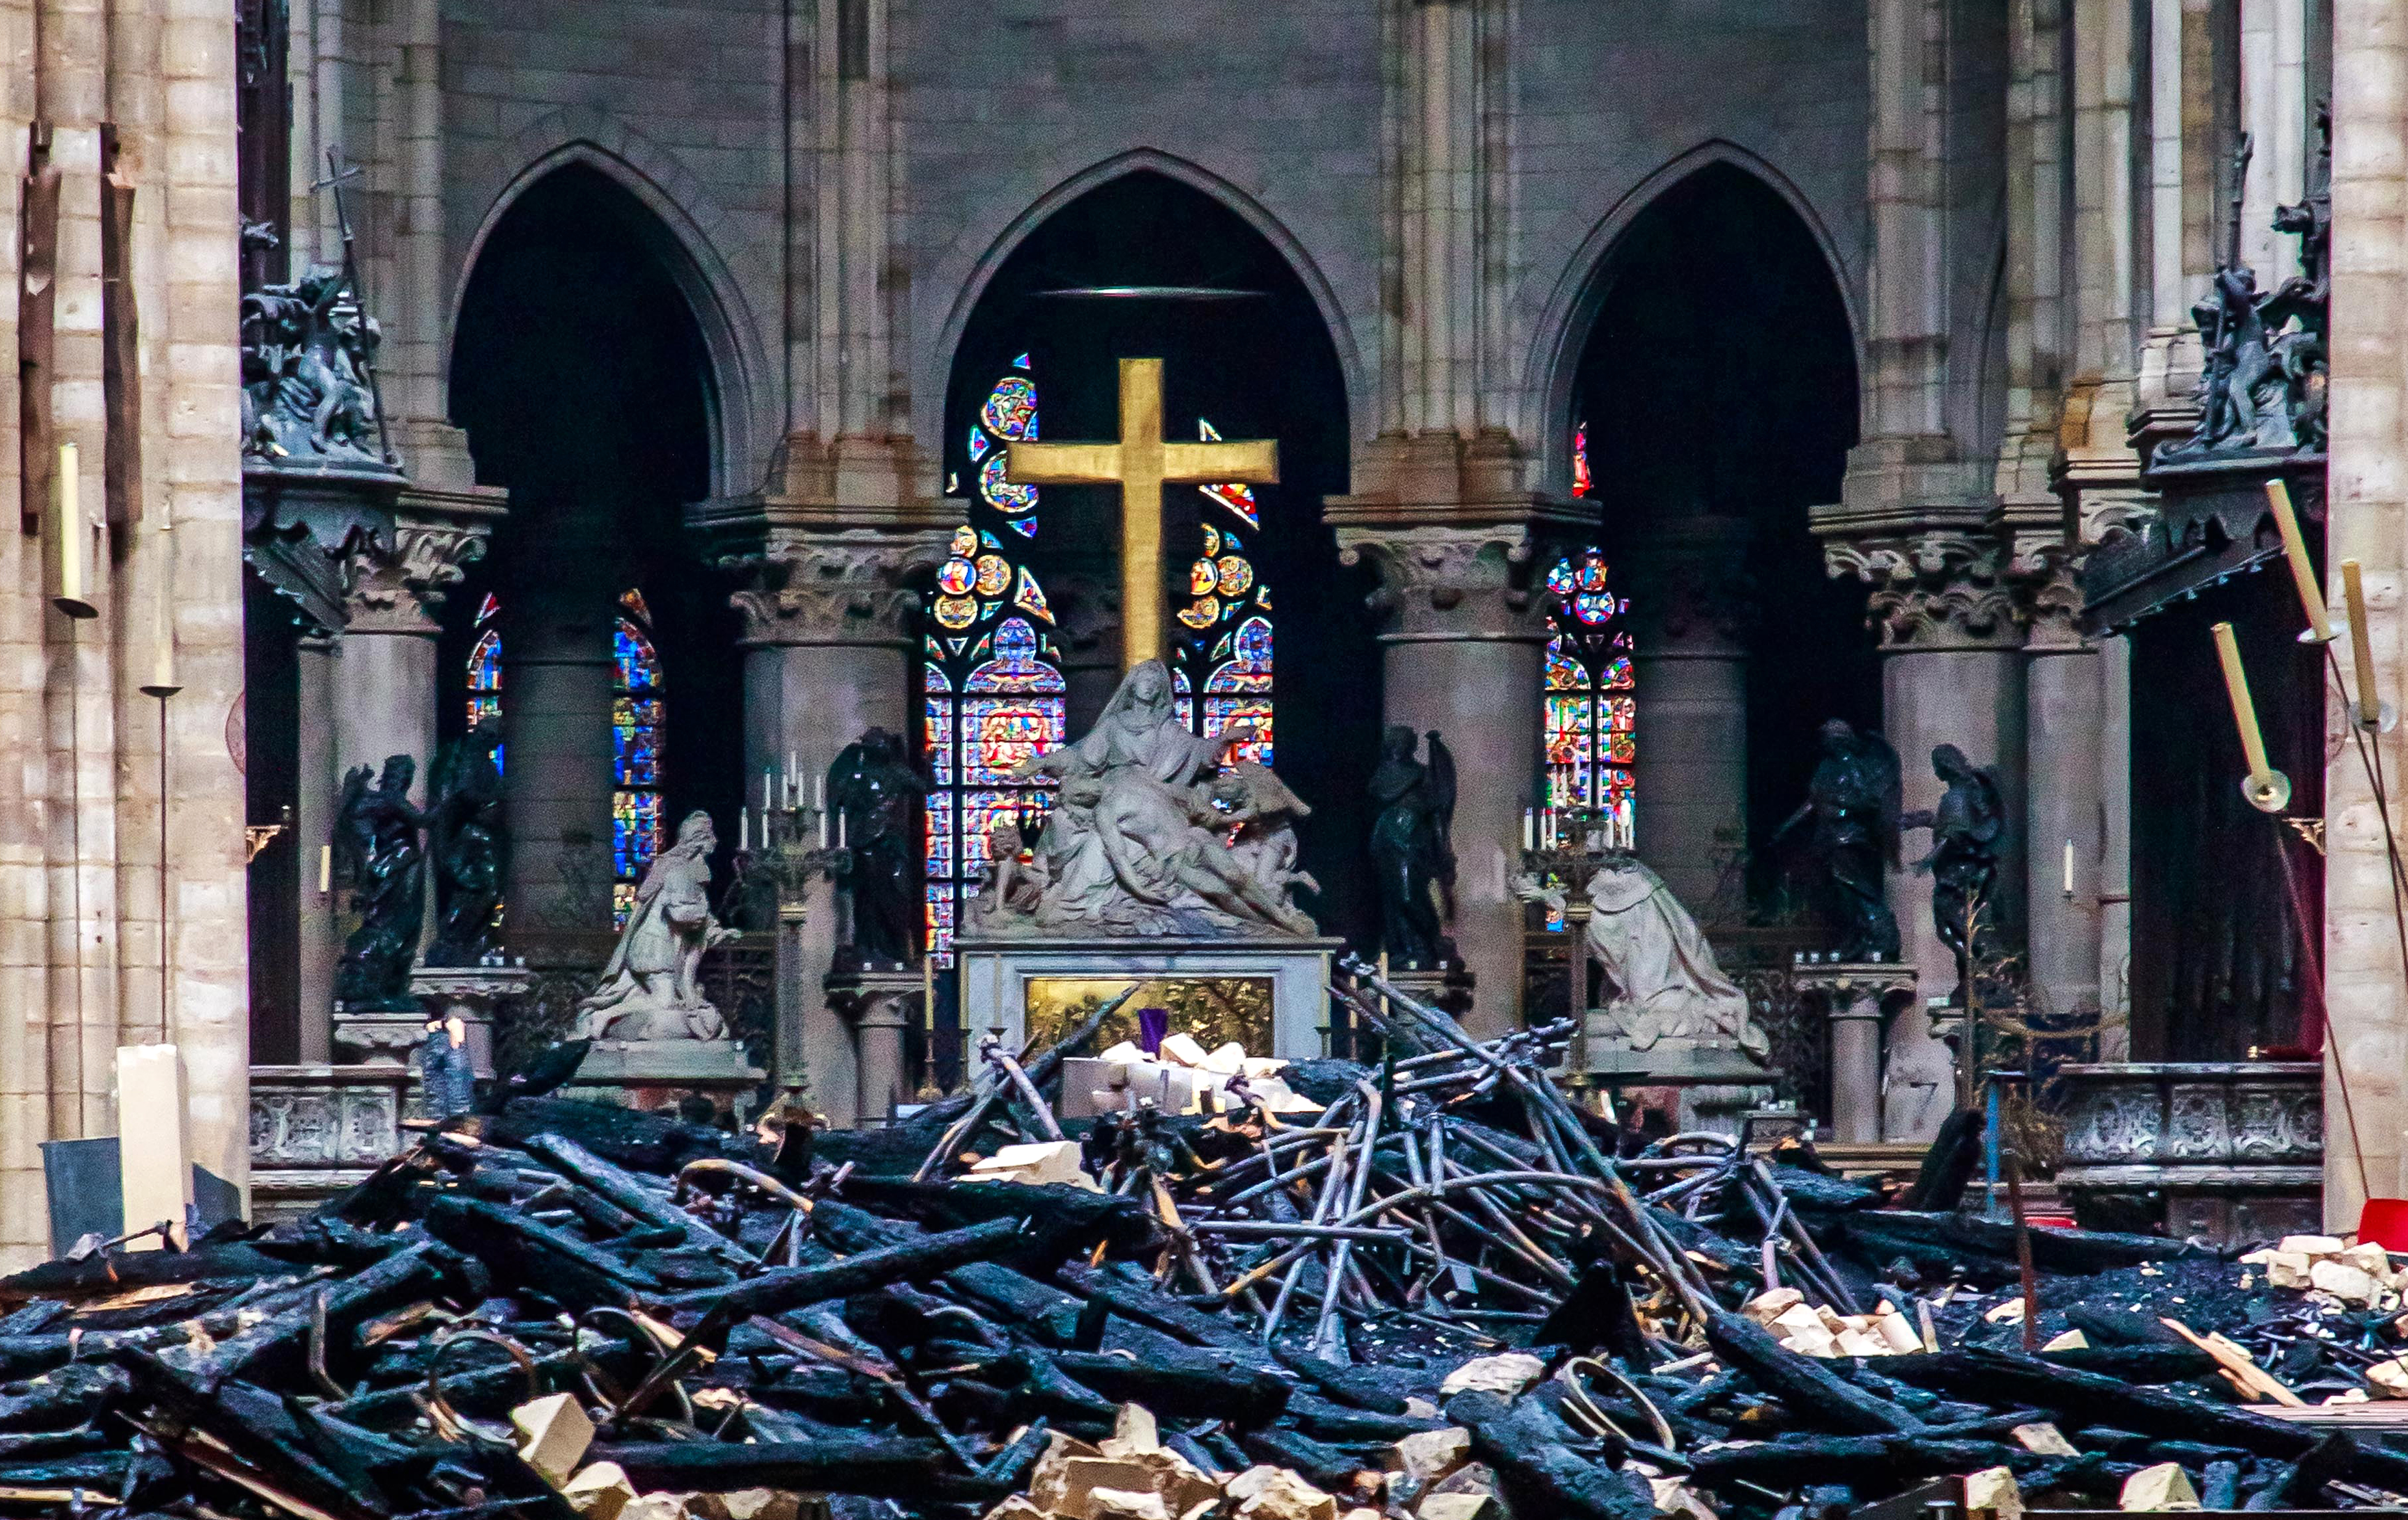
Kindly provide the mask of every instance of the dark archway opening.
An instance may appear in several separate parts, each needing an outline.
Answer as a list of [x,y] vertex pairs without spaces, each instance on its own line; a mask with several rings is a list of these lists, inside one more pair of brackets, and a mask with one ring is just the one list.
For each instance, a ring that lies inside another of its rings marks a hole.
[[[1167,436],[1195,438],[1199,417],[1224,437],[1279,439],[1282,482],[1255,487],[1258,532],[1185,487],[1166,492],[1165,566],[1171,609],[1194,607],[1192,571],[1210,529],[1236,531],[1269,599],[1275,637],[1276,770],[1314,810],[1298,827],[1304,865],[1321,882],[1322,895],[1298,899],[1325,932],[1369,943],[1375,916],[1361,861],[1372,813],[1364,790],[1376,753],[1381,697],[1366,566],[1340,566],[1321,500],[1348,488],[1347,391],[1331,337],[1310,293],[1282,252],[1240,215],[1198,190],[1159,172],[1135,171],[1094,189],[1054,213],[1010,254],[981,297],[955,352],[947,393],[944,468],[949,496],[977,497],[982,462],[970,458],[972,426],[996,378],[1025,354],[1047,439],[1101,439],[1117,436],[1117,360],[1152,355],[1165,360]],[[1043,581],[1067,629],[1082,623],[1081,588],[1117,588],[1120,524],[1116,492],[1100,488],[1043,487],[1035,537],[1000,534]],[[1071,672],[1070,730],[1082,732],[1115,673],[1116,632],[1070,662],[1092,661],[1091,673]],[[1250,293],[1235,298],[1067,295],[1059,292],[1130,287],[1194,287]],[[1172,620],[1168,635],[1197,638]]]
[[[512,610],[571,584],[599,620],[612,615],[623,592],[639,592],[660,662],[666,710],[658,789],[668,832],[688,810],[709,810],[732,838],[741,784],[741,686],[737,622],[724,586],[694,556],[682,533],[682,508],[710,491],[712,423],[718,403],[710,359],[693,309],[671,272],[681,252],[666,228],[629,191],[596,169],[575,165],[550,173],[514,201],[481,247],[461,306],[451,368],[452,420],[466,430],[480,482],[508,488],[510,515],[445,609],[439,736],[448,741],[467,727],[467,663],[487,594],[498,600],[504,641],[513,637]],[[614,736],[595,732],[591,743],[607,751]]]
[[[1576,375],[1574,424],[1584,423],[1600,531],[1610,551],[1633,552],[1682,518],[1739,519],[1750,525],[1740,595],[1754,608],[1746,640],[1746,769],[1739,903],[1724,893],[1713,907],[1758,922],[1790,915],[1794,900],[1769,836],[1800,801],[1816,758],[1815,726],[1834,716],[1877,731],[1881,722],[1880,668],[1860,588],[1825,574],[1821,543],[1808,531],[1808,508],[1839,499],[1847,450],[1856,441],[1858,380],[1847,313],[1824,251],[1795,210],[1759,178],[1729,165],[1712,165],[1673,185],[1641,212],[1607,259],[1603,297]],[[1646,745],[1647,693],[1640,691],[1638,744]]]

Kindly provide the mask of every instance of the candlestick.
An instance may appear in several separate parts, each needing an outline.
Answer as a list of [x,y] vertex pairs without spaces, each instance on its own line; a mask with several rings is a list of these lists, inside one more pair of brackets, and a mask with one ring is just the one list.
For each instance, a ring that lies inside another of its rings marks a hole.
[[2253,806],[2269,812],[2278,811],[2289,800],[2290,787],[2287,778],[2271,767],[2231,624],[2216,623],[2212,630],[2223,669],[2229,702],[2249,772],[2242,783],[2244,795]]
[[169,524],[163,519],[154,537],[153,559],[157,566],[157,581],[152,599],[151,662],[150,677],[139,688],[147,695],[163,699],[181,690],[175,672],[174,608],[172,577],[173,556]]
[[2326,643],[2333,637],[2321,588],[2310,560],[2285,480],[2278,478],[2266,481],[2266,488],[2308,624],[2307,641]]
[[822,810],[819,814],[819,845],[822,850],[827,849],[829,842],[829,819],[826,810]]
[[2376,679],[2359,561],[2346,558],[2341,566],[2358,691],[2357,720],[2362,726],[2372,729],[2381,727],[2381,702]]
[[1521,838],[1522,847],[1526,852],[1535,849],[1535,829],[1533,810],[1526,808],[1523,810],[1521,825]]
[[2074,891],[2075,853],[2073,840],[2069,837],[2064,843],[2063,856],[2062,887],[2063,894],[2070,898]]
[[57,586],[51,600],[58,611],[72,619],[93,619],[99,610],[91,598],[88,583],[88,528],[80,510],[78,445],[68,442],[61,444],[53,480]]
[[318,891],[322,896],[331,891],[331,872],[332,848],[330,844],[322,844],[319,860]]
[[751,849],[749,821],[750,810],[746,808],[739,808],[739,851],[747,852]]
[[[847,848],[846,828],[846,815],[839,810],[837,814],[837,846],[840,849]],[[823,813],[823,819],[826,814]]]
[[813,779],[813,806],[818,809],[824,810],[826,802],[825,794],[825,775],[815,775]]
[[762,780],[762,808],[766,815],[772,807],[771,785],[771,772],[769,767],[765,765]]
[[[936,1005],[934,999],[934,957],[931,948],[924,947],[922,959],[924,1000],[924,1017],[926,1029],[932,1037],[936,1026]],[[933,1039],[931,1039],[928,1058],[933,1065]]]

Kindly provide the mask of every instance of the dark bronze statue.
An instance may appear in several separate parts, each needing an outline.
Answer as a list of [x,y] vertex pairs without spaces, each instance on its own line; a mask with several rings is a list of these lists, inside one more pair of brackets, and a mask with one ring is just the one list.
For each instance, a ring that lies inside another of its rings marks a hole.
[[427,819],[407,797],[416,767],[408,755],[389,756],[378,781],[365,765],[347,773],[337,816],[335,843],[352,886],[352,909],[360,923],[346,941],[337,973],[336,993],[339,1004],[360,1011],[416,1011],[419,1005],[409,992],[408,978],[421,933],[425,903],[425,860],[420,834]]
[[827,776],[827,805],[840,816],[850,858],[844,879],[853,905],[851,952],[862,961],[894,963],[914,959],[920,952],[923,871],[918,814],[927,785],[907,761],[902,738],[874,726],[838,754]]
[[1819,730],[1825,754],[1810,779],[1807,799],[1773,834],[1775,842],[1811,821],[1808,851],[1813,860],[1827,918],[1841,939],[1837,954],[1846,961],[1894,962],[1900,957],[1900,935],[1897,921],[1885,899],[1885,874],[1898,861],[1901,787],[1899,763],[1893,748],[1878,734],[1860,734],[1845,721],[1832,720]]
[[2241,262],[2243,182],[2252,149],[2244,134],[2232,158],[2229,231],[2207,297],[2192,307],[2205,353],[2196,396],[2200,417],[2190,436],[2160,445],[2156,458],[2160,465],[2234,452],[2320,452],[2327,438],[2327,322],[2329,303],[2330,183],[2330,118],[2327,109],[2317,119],[2324,144],[2302,202],[2278,207],[2272,223],[2276,231],[2299,237],[2300,271],[2270,293],[2258,289],[2256,272]]
[[274,464],[363,466],[381,471],[392,468],[373,379],[380,328],[361,308],[352,281],[341,267],[319,264],[290,284],[265,286],[241,298],[243,449],[246,458]]
[[1935,929],[1958,957],[1977,963],[1990,957],[1995,951],[1999,855],[2005,825],[2003,794],[1993,769],[1974,767],[1954,744],[1941,744],[1932,753],[1933,770],[1946,787],[1937,808],[1906,814],[1900,826],[1932,830],[1933,849],[1915,868],[1933,877],[1932,909]]
[[488,720],[445,747],[433,774],[428,815],[430,851],[435,868],[437,907],[436,934],[425,959],[430,967],[479,966],[494,948],[494,926],[502,897],[507,846],[500,770],[494,754],[503,741],[499,724]]
[[1437,730],[1428,731],[1428,764],[1415,758],[1416,738],[1411,726],[1398,724],[1384,730],[1381,762],[1368,783],[1371,797],[1382,806],[1372,826],[1369,848],[1380,894],[1383,947],[1394,964],[1433,966],[1450,957],[1453,949],[1441,933],[1442,918],[1449,917],[1456,867],[1449,838],[1456,791],[1455,764]]

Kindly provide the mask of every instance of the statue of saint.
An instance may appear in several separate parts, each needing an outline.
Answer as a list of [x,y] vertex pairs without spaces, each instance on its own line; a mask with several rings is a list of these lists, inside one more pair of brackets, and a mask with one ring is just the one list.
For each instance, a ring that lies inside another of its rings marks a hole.
[[2005,824],[2002,790],[1992,768],[1974,767],[1956,745],[1941,744],[1932,753],[1932,767],[1945,788],[1938,808],[1906,814],[1901,826],[1932,830],[1933,849],[1915,868],[1933,877],[1932,911],[1935,927],[1943,942],[1960,956],[1979,962],[1993,955],[1999,907],[1996,896],[2000,850]]
[[902,738],[874,726],[839,753],[827,776],[828,805],[841,816],[851,858],[843,882],[852,902],[852,953],[867,962],[899,963],[917,958],[921,942],[923,859],[917,817],[927,785],[906,760]]
[[1746,994],[1723,972],[1693,917],[1655,872],[1633,855],[1615,855],[1598,870],[1586,888],[1593,907],[1584,936],[1589,954],[1601,964],[1615,991],[1602,1011],[1614,1037],[1638,1051],[1649,1051],[1666,1040],[1731,1044],[1760,1064],[1770,1053],[1770,1040],[1752,1023]]
[[1312,921],[1286,900],[1289,889],[1311,881],[1294,868],[1295,842],[1289,821],[1310,810],[1266,768],[1240,766],[1230,777],[1218,775],[1226,751],[1253,737],[1252,725],[1238,724],[1211,738],[1193,734],[1177,715],[1168,670],[1152,659],[1126,673],[1088,736],[1022,764],[1018,775],[1054,777],[1060,784],[1037,846],[1044,882],[1035,911],[1006,926],[1059,933],[1231,935],[1312,933]]
[[380,777],[372,782],[370,767],[359,766],[347,773],[337,812],[335,846],[352,885],[352,909],[360,923],[347,939],[337,972],[336,996],[339,1004],[355,1011],[416,1011],[419,1006],[408,984],[420,937],[425,904],[425,860],[420,834],[426,818],[407,797],[416,767],[411,757],[398,753],[386,759]]
[[725,1022],[698,988],[698,967],[707,949],[738,937],[738,931],[723,927],[710,910],[708,856],[717,848],[715,833],[710,815],[697,810],[681,822],[674,845],[654,857],[637,891],[635,904],[595,993],[581,1003],[571,1039],[640,1040],[722,1040],[729,1038]]
[[495,754],[503,740],[499,724],[489,718],[446,747],[436,766],[428,818],[430,848],[436,873],[437,911],[436,935],[425,958],[430,967],[479,966],[494,948],[494,928],[503,892],[506,839],[501,776]]
[[1839,956],[1843,961],[1897,962],[1901,952],[1898,923],[1885,899],[1885,871],[1897,864],[1900,821],[1900,770],[1896,753],[1879,734],[1860,734],[1843,720],[1827,722],[1820,731],[1824,753],[1810,780],[1806,800],[1772,835],[1776,842],[1800,825],[1812,821],[1809,849],[1821,879],[1826,913],[1840,939]]
[[1371,797],[1382,806],[1371,831],[1369,849],[1380,895],[1383,949],[1394,964],[1432,966],[1447,958],[1450,948],[1443,939],[1441,903],[1451,895],[1456,867],[1449,838],[1455,797],[1455,764],[1437,729],[1428,732],[1429,763],[1415,759],[1416,738],[1411,726],[1397,724],[1384,729],[1381,761],[1368,783]]

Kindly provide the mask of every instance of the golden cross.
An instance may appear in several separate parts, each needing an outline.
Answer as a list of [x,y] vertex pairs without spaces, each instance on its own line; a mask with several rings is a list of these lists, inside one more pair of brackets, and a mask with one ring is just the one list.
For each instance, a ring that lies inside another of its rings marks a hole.
[[1119,363],[1119,440],[1112,442],[1010,442],[1005,472],[1011,482],[1029,484],[1118,484],[1122,492],[1122,636],[1124,670],[1163,655],[1164,612],[1162,490],[1166,485],[1236,482],[1276,483],[1279,480],[1276,440],[1170,441],[1163,437],[1162,362],[1159,358],[1123,358]]

